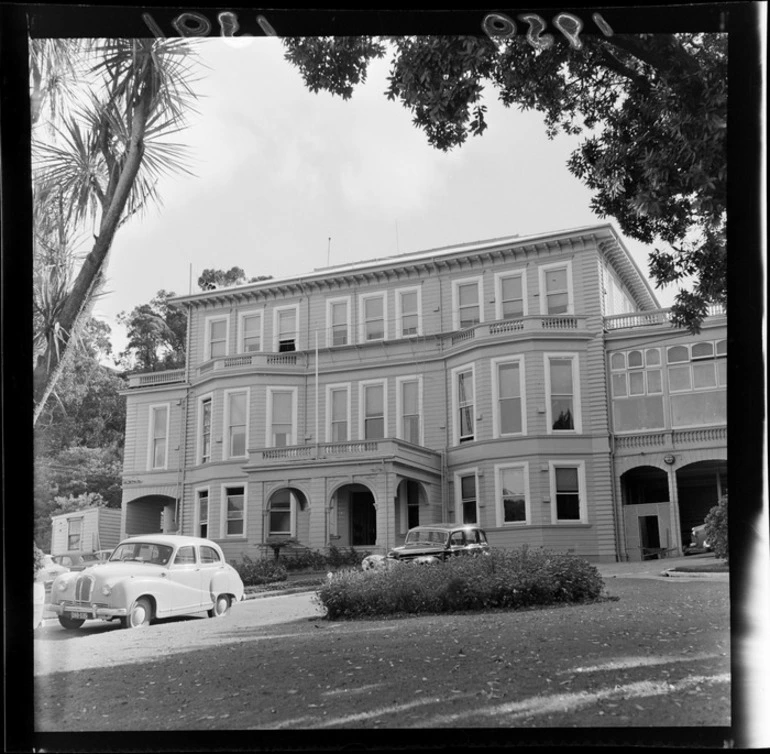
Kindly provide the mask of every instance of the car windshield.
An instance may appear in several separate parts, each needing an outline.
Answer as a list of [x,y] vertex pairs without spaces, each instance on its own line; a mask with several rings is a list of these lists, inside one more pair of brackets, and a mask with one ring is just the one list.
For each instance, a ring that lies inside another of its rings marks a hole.
[[425,544],[445,545],[449,534],[443,530],[422,529],[420,530],[413,530],[408,532],[405,542],[406,545]]
[[84,553],[81,557],[84,562],[89,561],[94,561],[98,560],[98,556],[92,553]]
[[146,542],[133,542],[119,545],[110,558],[110,562],[121,561],[126,561],[147,562],[159,565],[164,565],[168,563],[173,550],[171,546],[157,544]]

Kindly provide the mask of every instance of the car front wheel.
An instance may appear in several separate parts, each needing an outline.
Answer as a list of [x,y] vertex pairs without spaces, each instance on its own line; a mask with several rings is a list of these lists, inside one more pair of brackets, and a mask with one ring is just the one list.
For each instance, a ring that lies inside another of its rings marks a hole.
[[151,623],[152,610],[150,602],[147,598],[140,598],[132,604],[127,617],[122,621],[125,628],[137,628],[147,626]]
[[65,615],[59,615],[58,618],[60,623],[65,629],[70,630],[74,630],[78,629],[82,626],[85,621],[82,619],[74,619],[69,617]]
[[214,618],[223,617],[228,614],[231,605],[229,595],[222,594],[217,597],[213,607],[208,612],[208,616]]

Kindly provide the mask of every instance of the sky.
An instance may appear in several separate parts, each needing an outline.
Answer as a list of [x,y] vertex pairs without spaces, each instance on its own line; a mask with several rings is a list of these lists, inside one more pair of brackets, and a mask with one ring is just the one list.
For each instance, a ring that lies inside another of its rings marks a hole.
[[[268,275],[279,277],[310,272],[317,268],[505,236],[537,234],[605,222],[590,211],[591,192],[567,171],[567,159],[580,140],[564,135],[548,140],[541,114],[502,107],[493,90],[486,93],[488,131],[446,154],[430,146],[424,133],[413,126],[408,109],[386,97],[388,60],[374,61],[365,84],[358,87],[350,100],[307,90],[297,69],[285,61],[279,39],[257,36],[250,40],[204,39],[200,45],[201,79],[194,88],[200,96],[187,128],[173,139],[188,146],[195,177],[180,175],[164,178],[158,187],[164,205],[132,219],[117,232],[108,264],[105,291],[94,308],[94,315],[111,325],[114,353],[125,349],[125,330],[116,321],[117,314],[149,301],[161,288],[181,295],[198,291],[196,281],[203,269],[242,267],[247,276]],[[625,238],[639,268],[646,273],[649,247]],[[661,306],[671,306],[675,289],[655,290]]]

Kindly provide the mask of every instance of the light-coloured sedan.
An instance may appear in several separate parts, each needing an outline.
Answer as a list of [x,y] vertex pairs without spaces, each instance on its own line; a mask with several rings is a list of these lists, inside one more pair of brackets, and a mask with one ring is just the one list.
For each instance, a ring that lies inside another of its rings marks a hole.
[[119,544],[108,561],[79,572],[70,572],[57,577],[52,586],[50,610],[58,615],[59,622],[65,629],[77,629],[88,619],[119,620],[124,627],[134,628],[148,625],[153,619],[191,614],[207,611],[210,617],[220,617],[227,614],[232,604],[243,599],[244,587],[238,572],[226,562],[220,547],[212,540],[176,535],[147,535],[129,538]]

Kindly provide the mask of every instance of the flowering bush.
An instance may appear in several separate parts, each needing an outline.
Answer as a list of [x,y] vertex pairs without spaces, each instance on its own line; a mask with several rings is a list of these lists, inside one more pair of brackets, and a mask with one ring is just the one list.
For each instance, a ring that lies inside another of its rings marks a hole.
[[245,586],[252,586],[283,581],[287,580],[287,569],[279,562],[277,562],[273,559],[264,558],[252,559],[244,554],[240,563],[234,563],[233,566],[238,572]]
[[346,571],[331,575],[317,593],[316,598],[327,610],[327,616],[331,619],[389,615],[400,613],[434,613],[501,608],[514,608],[561,603],[574,603],[597,599],[603,591],[604,583],[597,569],[577,556],[540,549],[534,550],[524,548],[516,551],[493,551],[489,556],[459,557],[438,565],[421,565],[414,563],[400,563],[395,568],[363,571]]
[[728,544],[728,499],[726,494],[720,500],[720,502],[710,510],[705,519],[706,531],[706,540],[717,558],[728,560],[729,551]]
[[341,549],[331,545],[327,553],[317,550],[311,550],[306,548],[287,550],[281,557],[280,561],[289,571],[302,570],[316,570],[325,571],[330,568],[335,569],[345,566],[360,566],[363,559],[368,553],[349,548]]

